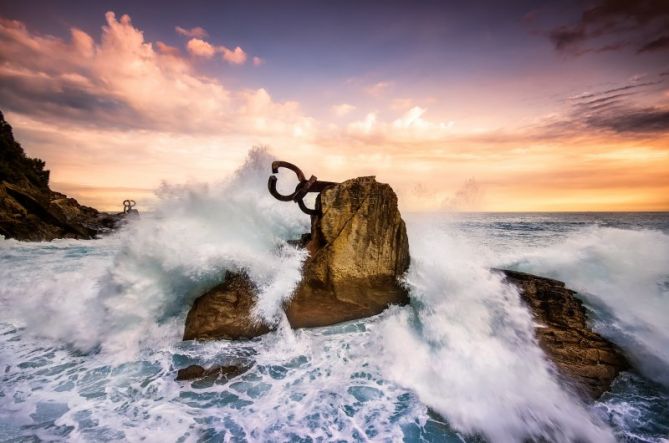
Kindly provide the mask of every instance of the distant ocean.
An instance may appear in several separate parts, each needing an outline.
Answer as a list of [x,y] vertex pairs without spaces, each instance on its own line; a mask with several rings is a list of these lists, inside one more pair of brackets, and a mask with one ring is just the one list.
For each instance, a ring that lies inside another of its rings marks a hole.
[[[412,306],[391,308],[377,317],[324,328],[291,332],[273,312],[280,325],[278,331],[249,342],[181,342],[185,315],[194,298],[216,283],[226,269],[246,269],[261,287],[261,302],[276,307],[287,295],[279,289],[292,285],[304,255],[284,242],[308,230],[308,219],[296,209],[266,196],[266,161],[249,163],[227,182],[201,189],[177,188],[165,191],[155,215],[144,216],[115,235],[95,241],[60,240],[49,243],[25,243],[0,239],[0,441],[301,441],[405,441],[409,442],[512,441],[542,437],[550,441],[668,441],[669,429],[669,213],[548,213],[406,214],[413,265],[405,279],[412,292]],[[509,268],[560,279],[577,292],[589,309],[594,329],[624,348],[639,370],[621,374],[608,394],[593,404],[583,404],[560,386],[535,342],[521,338],[534,327],[516,292],[488,269]],[[194,363],[206,366],[231,360],[253,361],[252,370],[226,384],[212,381],[175,382],[175,370]]]

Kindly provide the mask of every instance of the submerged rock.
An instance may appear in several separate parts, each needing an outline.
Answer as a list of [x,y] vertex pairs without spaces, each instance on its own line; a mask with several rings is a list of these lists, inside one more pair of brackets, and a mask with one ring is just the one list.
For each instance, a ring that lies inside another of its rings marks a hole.
[[249,339],[266,333],[271,329],[266,325],[253,320],[251,312],[256,300],[256,288],[246,274],[227,272],[223,283],[212,289],[195,301],[187,316],[183,340],[202,339]]
[[587,324],[586,312],[581,301],[574,296],[575,292],[565,287],[563,282],[533,275],[509,270],[500,270],[508,280],[519,288],[521,297],[531,311],[539,326],[535,330],[540,346],[555,365],[561,374],[575,389],[578,393],[587,398],[595,399],[608,390],[619,372],[629,368],[629,363],[616,346],[591,330]]
[[[389,185],[376,182],[375,177],[360,177],[331,187],[322,192],[319,199],[322,215],[313,218],[311,236],[304,236],[300,243],[308,249],[310,254],[303,267],[303,277],[291,299],[284,307],[290,325],[294,328],[325,326],[378,314],[392,304],[406,304],[409,300],[407,291],[396,280],[406,271],[409,265],[409,248],[405,224],[400,215],[397,205],[397,197]],[[228,273],[223,283],[196,300],[187,317],[184,339],[238,339],[255,337],[270,331],[268,327],[252,320],[251,311],[256,299],[256,289],[246,275]]]
[[191,365],[178,371],[175,380],[178,381],[184,381],[205,378],[224,378],[228,380],[238,376],[248,371],[251,367],[251,365],[246,366],[238,365],[218,365],[206,369],[199,365]]
[[378,314],[391,304],[405,304],[409,302],[407,292],[396,280],[408,269],[410,261],[408,239],[405,225],[397,206],[397,197],[389,185],[376,182],[375,177],[360,177],[339,184],[325,190],[318,197],[322,215],[316,216],[312,222],[311,240],[307,245],[310,255],[304,264],[302,281],[285,309],[290,324],[293,328],[324,326]]

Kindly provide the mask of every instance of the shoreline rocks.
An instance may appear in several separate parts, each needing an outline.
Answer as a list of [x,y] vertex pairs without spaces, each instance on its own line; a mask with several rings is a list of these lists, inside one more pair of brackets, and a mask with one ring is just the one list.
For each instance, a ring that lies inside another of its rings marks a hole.
[[575,292],[567,288],[563,282],[530,274],[508,270],[495,270],[504,274],[507,281],[518,287],[521,298],[529,308],[539,326],[534,329],[540,346],[555,365],[560,374],[575,390],[578,394],[587,399],[596,399],[609,390],[613,381],[621,371],[629,369],[630,365],[622,353],[615,345],[591,330],[587,323],[586,311],[581,301],[575,296]]
[[3,115],[0,111],[0,234],[6,238],[27,241],[48,241],[59,238],[92,239],[119,226],[121,219],[118,215],[102,213],[93,208],[79,204],[76,200],[65,195],[51,190],[49,186],[49,171],[44,169],[45,165],[44,161],[27,157],[22,147],[14,138],[12,128],[4,119]]

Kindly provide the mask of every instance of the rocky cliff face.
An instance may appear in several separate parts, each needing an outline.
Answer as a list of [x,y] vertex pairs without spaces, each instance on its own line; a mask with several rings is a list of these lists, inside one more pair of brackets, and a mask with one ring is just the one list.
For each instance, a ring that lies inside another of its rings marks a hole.
[[35,241],[51,240],[57,238],[70,238],[89,239],[95,237],[97,233],[112,227],[116,221],[92,208],[80,205],[73,199],[51,190],[48,185],[50,171],[44,170],[45,163],[41,160],[27,157],[20,144],[14,140],[12,129],[0,111],[0,234],[6,238]]
[[[344,182],[322,192],[320,199],[322,214],[313,220],[310,240],[306,246],[311,253],[304,265],[302,280],[289,303],[284,308],[290,323],[293,328],[324,326],[378,314],[391,304],[408,304],[408,294],[396,280],[409,267],[409,248],[405,225],[397,207],[397,197],[389,185],[379,183],[372,177],[363,177]],[[267,327],[253,323],[250,314],[256,295],[255,287],[244,275],[229,274],[224,283],[196,300],[187,317],[184,339],[247,338],[267,332]]]
[[586,398],[596,399],[609,389],[611,384],[619,372],[628,368],[629,364],[617,347],[590,329],[587,324],[586,312],[581,302],[574,296],[575,292],[566,288],[563,282],[519,272],[503,270],[507,280],[519,288],[522,299],[530,309],[539,326],[535,329],[540,346],[555,365],[567,382],[573,385],[577,392]]

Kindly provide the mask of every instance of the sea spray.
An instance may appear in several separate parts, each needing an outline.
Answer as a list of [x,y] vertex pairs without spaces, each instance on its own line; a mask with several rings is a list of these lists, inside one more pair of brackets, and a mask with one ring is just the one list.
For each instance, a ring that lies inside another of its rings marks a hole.
[[383,330],[384,350],[388,359],[385,371],[390,378],[416,392],[422,401],[444,416],[454,428],[467,434],[483,434],[492,441],[521,441],[528,438],[552,441],[613,441],[612,434],[574,397],[558,384],[556,374],[537,345],[533,332],[534,326],[528,309],[522,304],[517,290],[503,282],[501,276],[491,272],[484,261],[466,241],[443,230],[434,229],[431,224],[411,223],[409,233],[413,263],[405,280],[411,291],[414,311],[405,309],[386,319]]
[[597,330],[624,348],[646,375],[669,387],[669,331],[666,326],[669,319],[669,234],[656,230],[633,230],[595,226],[589,226],[570,233],[561,241],[545,247],[507,251],[504,259],[509,265],[524,271],[553,277],[565,281],[569,287],[579,291],[581,296],[593,306],[597,306],[602,321],[594,323]]
[[183,329],[183,317],[195,298],[208,288],[220,282],[227,271],[246,272],[259,288],[259,302],[255,311],[257,320],[275,324],[282,316],[281,305],[299,281],[301,264],[306,254],[285,241],[309,230],[308,219],[295,205],[280,204],[266,192],[266,182],[272,157],[261,149],[253,149],[243,166],[229,179],[215,185],[163,186],[159,193],[160,200],[154,212],[132,221],[122,231],[106,241],[119,242],[118,251],[111,266],[92,260],[82,268],[51,275],[45,275],[17,286],[0,288],[2,299],[27,299],[15,311],[17,320],[28,332],[61,340],[87,352],[97,347],[109,356],[123,360],[134,358],[142,348],[156,347],[179,340]]

